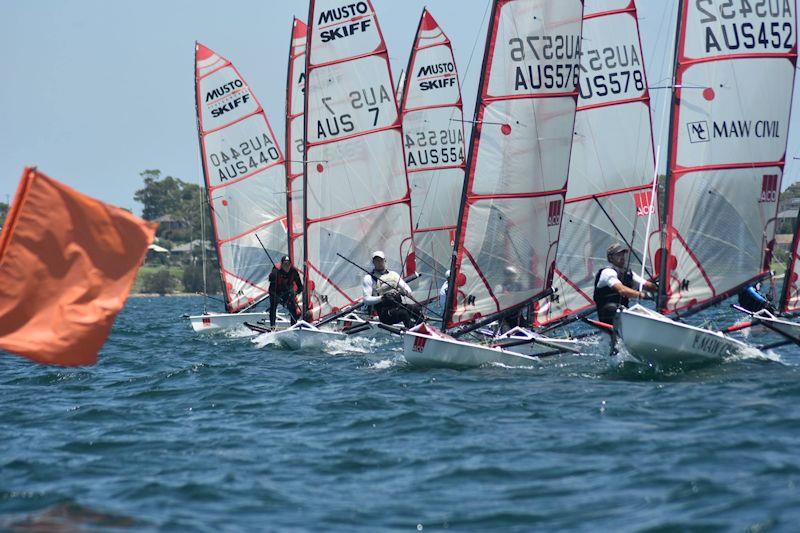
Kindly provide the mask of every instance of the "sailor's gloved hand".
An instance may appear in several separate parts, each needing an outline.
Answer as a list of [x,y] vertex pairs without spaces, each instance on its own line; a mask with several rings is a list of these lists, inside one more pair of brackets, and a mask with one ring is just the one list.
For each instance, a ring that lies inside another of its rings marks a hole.
[[400,292],[396,290],[390,290],[382,295],[382,302],[392,302],[396,303],[401,301],[402,298]]
[[655,294],[647,291],[643,291],[641,294],[641,299],[646,300],[654,300],[655,298]]

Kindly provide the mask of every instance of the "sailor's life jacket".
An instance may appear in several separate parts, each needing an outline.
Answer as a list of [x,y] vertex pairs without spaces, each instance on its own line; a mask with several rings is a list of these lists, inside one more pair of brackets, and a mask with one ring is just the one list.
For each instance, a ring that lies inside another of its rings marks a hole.
[[397,272],[389,271],[384,274],[379,276],[373,271],[373,273],[378,279],[374,281],[375,291],[378,296],[382,296],[392,291],[397,291],[399,287],[400,276]]
[[269,285],[268,294],[275,296],[283,296],[289,294],[294,294],[302,290],[302,283],[298,271],[292,266],[289,271],[285,272],[279,268],[274,268],[269,276]]
[[[611,287],[607,286],[600,288],[598,286],[602,271],[608,268],[614,268],[608,266],[601,269],[597,272],[595,277],[593,299],[598,310],[602,310],[606,306],[610,304],[620,305],[627,307],[629,303],[629,299],[621,295]],[[634,283],[632,270],[627,270],[622,275],[617,271],[618,277],[625,287],[633,288]]]
[[767,307],[769,302],[763,297],[753,285],[751,285],[741,290],[738,295],[738,302],[740,306],[752,312],[756,312]]

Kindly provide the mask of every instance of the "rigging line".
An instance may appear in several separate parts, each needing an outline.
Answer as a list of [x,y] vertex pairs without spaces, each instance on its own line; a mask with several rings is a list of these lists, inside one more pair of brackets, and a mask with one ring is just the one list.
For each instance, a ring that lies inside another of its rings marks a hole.
[[[487,0],[486,5],[479,29],[476,33],[469,59],[466,68],[464,72],[464,77],[459,80],[460,82],[459,91],[463,90],[462,89],[463,81],[467,76],[471,66],[477,44],[480,38],[482,32],[480,30],[483,26],[486,21],[487,14],[490,6],[494,0]],[[486,31],[491,31],[489,27]]]
[[[606,217],[611,223],[617,233],[623,240],[634,256],[644,265],[644,262],[639,255],[635,250],[632,245],[621,231],[615,222],[600,201],[596,195],[592,195],[592,197],[600,208],[603,213]],[[652,274],[645,268],[648,276],[652,277]],[[635,225],[634,227],[634,234],[635,232]],[[630,262],[630,256],[629,259]]]

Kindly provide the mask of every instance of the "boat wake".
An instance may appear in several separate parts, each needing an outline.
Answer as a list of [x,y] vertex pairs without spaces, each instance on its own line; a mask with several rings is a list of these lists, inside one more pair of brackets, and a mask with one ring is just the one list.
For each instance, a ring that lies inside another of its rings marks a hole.
[[326,342],[324,350],[328,355],[370,354],[374,353],[377,348],[381,348],[388,343],[385,339],[378,339],[361,336],[353,336]]

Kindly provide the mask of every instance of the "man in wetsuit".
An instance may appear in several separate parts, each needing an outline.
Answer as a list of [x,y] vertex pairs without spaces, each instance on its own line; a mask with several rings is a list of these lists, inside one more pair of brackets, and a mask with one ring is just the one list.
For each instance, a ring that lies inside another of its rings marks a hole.
[[378,314],[380,322],[384,324],[391,325],[402,322],[407,329],[422,321],[423,317],[417,306],[412,303],[403,300],[404,296],[412,295],[412,290],[399,274],[387,268],[385,254],[381,251],[375,251],[372,258],[373,268],[371,273],[364,276],[362,283],[363,301],[366,306],[372,306]]
[[756,283],[743,288],[738,295],[738,304],[749,311],[754,313],[763,309],[766,309],[772,313],[776,312],[773,306],[761,293],[761,283]]
[[628,306],[630,298],[647,299],[653,298],[647,293],[639,290],[639,286],[648,291],[654,292],[658,289],[654,283],[644,280],[627,267],[629,249],[618,243],[613,243],[607,250],[607,258],[610,264],[597,272],[595,278],[593,299],[596,305],[599,321],[608,324],[613,324],[616,313],[619,308]]
[[269,275],[269,285],[268,292],[270,299],[269,317],[270,321],[270,327],[274,329],[276,318],[277,307],[280,303],[288,311],[292,325],[296,322],[300,315],[295,297],[298,292],[302,292],[303,288],[302,282],[298,272],[291,264],[289,256],[282,256],[280,267],[274,267]]

